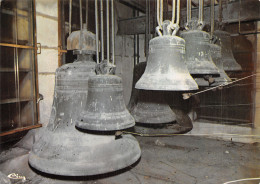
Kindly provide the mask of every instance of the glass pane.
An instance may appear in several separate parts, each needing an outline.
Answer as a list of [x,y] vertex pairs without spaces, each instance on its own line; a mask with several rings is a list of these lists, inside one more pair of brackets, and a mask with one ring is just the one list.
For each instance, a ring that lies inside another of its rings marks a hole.
[[32,125],[34,125],[35,120],[34,119],[34,103],[31,101],[20,102],[21,108],[21,126],[24,127]]
[[32,66],[34,62],[34,50],[28,49],[19,49],[21,48],[17,49],[18,51],[18,56],[19,68],[19,72],[23,72],[32,71]]
[[0,107],[0,115],[1,113],[0,120],[0,131],[3,132],[11,130],[19,127],[20,118],[19,115],[19,103],[10,103],[8,104],[1,104]]
[[0,90],[1,88],[0,95],[0,102],[3,103],[9,103],[11,101],[15,100],[17,98],[16,79],[15,72],[0,72]]
[[2,72],[7,71],[14,71],[15,69],[15,57],[16,59],[15,54],[15,48],[7,47],[0,46],[0,69]]
[[33,44],[33,26],[32,5],[32,1],[30,0],[15,1],[13,0],[7,0],[1,3],[0,12],[0,17],[1,35],[0,42],[3,43],[8,43],[22,45],[27,45],[32,46]]
[[32,100],[33,98],[33,87],[32,76],[32,72],[20,72],[19,75],[19,98],[22,100],[30,100],[28,99]]

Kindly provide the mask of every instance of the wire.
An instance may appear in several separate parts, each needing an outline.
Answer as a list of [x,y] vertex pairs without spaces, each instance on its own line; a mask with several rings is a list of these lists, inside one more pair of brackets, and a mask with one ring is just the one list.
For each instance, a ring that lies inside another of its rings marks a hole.
[[251,137],[255,138],[260,139],[260,135],[249,135],[233,134],[220,133],[204,134],[152,134],[142,133],[134,132],[124,131],[120,131],[124,134],[130,134],[139,136],[143,137],[147,137],[162,136],[173,136],[177,135],[188,136],[210,136],[214,135],[225,136],[229,136],[246,137]]
[[242,181],[249,181],[256,180],[260,180],[260,176],[259,178],[246,178],[232,181],[229,181],[222,184],[228,184]]
[[250,75],[246,77],[238,79],[234,81],[219,85],[215,87],[210,88],[202,91],[200,91],[196,93],[183,93],[182,96],[183,94],[183,99],[188,99],[192,96],[203,93],[209,91],[214,90],[212,89],[217,89],[217,88],[226,86],[239,81],[244,80],[251,77],[256,75],[257,74],[253,74],[251,75]]

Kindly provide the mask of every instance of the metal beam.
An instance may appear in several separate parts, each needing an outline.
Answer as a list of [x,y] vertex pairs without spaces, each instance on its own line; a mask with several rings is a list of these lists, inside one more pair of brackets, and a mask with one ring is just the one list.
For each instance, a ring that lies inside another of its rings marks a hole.
[[[234,23],[240,21],[238,20],[245,21],[251,21],[260,20],[260,2],[257,0],[245,0],[247,1],[242,1],[240,6],[240,2],[236,2],[230,3],[226,6],[223,7],[223,22],[226,23]],[[138,17],[128,19],[120,20],[118,22],[118,34],[125,35],[141,34],[145,34],[145,16],[142,16]],[[206,24],[210,24],[210,7],[204,7],[204,16]],[[181,17],[180,26],[183,27],[186,21],[186,9],[182,9],[181,13]],[[154,31],[153,29],[157,23],[153,17],[155,16],[154,12],[151,16],[151,24],[152,32]],[[192,13],[193,17],[198,17],[198,8],[193,8]],[[218,5],[216,5],[215,8],[215,20],[219,19],[218,18]],[[168,17],[170,17],[172,12],[168,12]]]

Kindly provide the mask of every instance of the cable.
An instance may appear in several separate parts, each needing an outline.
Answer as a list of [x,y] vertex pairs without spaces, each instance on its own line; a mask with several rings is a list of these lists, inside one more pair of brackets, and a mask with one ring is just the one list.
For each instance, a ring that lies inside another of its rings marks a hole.
[[246,137],[251,137],[255,138],[260,139],[260,135],[249,135],[233,134],[218,133],[206,134],[150,134],[134,132],[124,131],[117,131],[116,135],[125,134],[130,134],[139,136],[143,137],[147,137],[162,136],[173,136],[177,135],[190,136],[210,136],[214,135],[225,136],[229,136]]
[[246,178],[232,181],[229,181],[222,184],[228,184],[242,181],[249,181],[256,180],[260,180],[260,176],[259,178]]

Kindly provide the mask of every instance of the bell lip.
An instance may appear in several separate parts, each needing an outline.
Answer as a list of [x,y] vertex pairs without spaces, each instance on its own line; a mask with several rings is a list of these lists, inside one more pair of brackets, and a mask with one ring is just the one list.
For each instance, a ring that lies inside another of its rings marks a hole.
[[123,117],[107,119],[99,119],[99,122],[96,117],[96,116],[91,117],[86,115],[85,111],[83,111],[80,115],[80,117],[76,120],[75,124],[76,122],[75,126],[81,129],[87,130],[100,131],[114,131],[126,129],[135,126],[135,121],[134,119],[128,111],[129,110],[125,110],[123,113]]
[[[228,60],[226,59],[224,60],[223,61],[223,67],[224,71],[242,71],[242,68],[240,64],[235,61],[237,60],[229,59]],[[231,65],[226,65],[226,63],[231,63]]]
[[[141,151],[140,146],[136,138],[129,134],[127,135],[122,135],[122,139],[124,139],[124,144],[131,144],[134,149],[128,149],[130,150],[123,152],[127,155],[123,155],[127,158],[121,158],[121,162],[117,160],[119,159],[115,155],[114,159],[106,160],[102,158],[97,158],[96,161],[92,161],[91,164],[88,162],[84,162],[86,163],[85,165],[82,161],[78,162],[65,162],[58,159],[54,162],[48,158],[43,158],[39,157],[32,151],[29,152],[29,164],[34,168],[42,172],[54,175],[65,176],[91,176],[109,173],[128,167],[135,163],[140,159],[141,155]],[[111,162],[109,163],[111,167],[107,168],[102,163],[106,162]],[[49,165],[48,169],[47,169],[40,166],[46,165],[47,162]],[[61,171],[61,168],[65,168],[66,167],[69,169]],[[118,153],[118,156],[122,156],[122,153]],[[117,144],[116,140],[112,142]],[[81,165],[81,168],[79,168],[79,165]],[[87,165],[91,165],[88,168]],[[97,164],[99,164],[99,166],[96,166]],[[94,172],[97,171],[98,169],[98,172]],[[126,140],[131,140],[129,141]]]
[[[142,118],[140,115],[132,113],[132,115],[135,119],[136,123],[153,124],[162,124],[169,123],[175,121],[176,121],[176,115],[172,112],[171,114],[167,114],[165,113],[158,115],[160,116],[153,117],[145,116],[145,114]],[[163,120],[165,121],[160,121],[160,119]]]
[[[190,83],[189,85],[184,85],[177,82],[173,83],[169,85],[159,85],[162,84],[163,79],[159,79],[155,76],[147,74],[144,73],[142,77],[140,79],[135,85],[135,88],[138,89],[147,90],[164,91],[183,91],[198,90],[199,88],[197,84],[193,78],[190,75],[188,76]],[[149,78],[154,81],[156,81],[156,87],[155,85],[151,85],[151,83],[150,83],[143,78]],[[175,79],[170,79],[173,80]]]
[[130,112],[131,114],[134,118],[136,123],[153,124],[157,124],[168,123],[172,122],[176,120],[176,114],[173,112],[168,104],[161,104],[165,106],[164,109],[165,110],[161,110],[151,111],[154,113],[150,113],[152,112],[147,110],[142,110],[140,109],[141,107],[138,108],[138,102],[137,102]]

